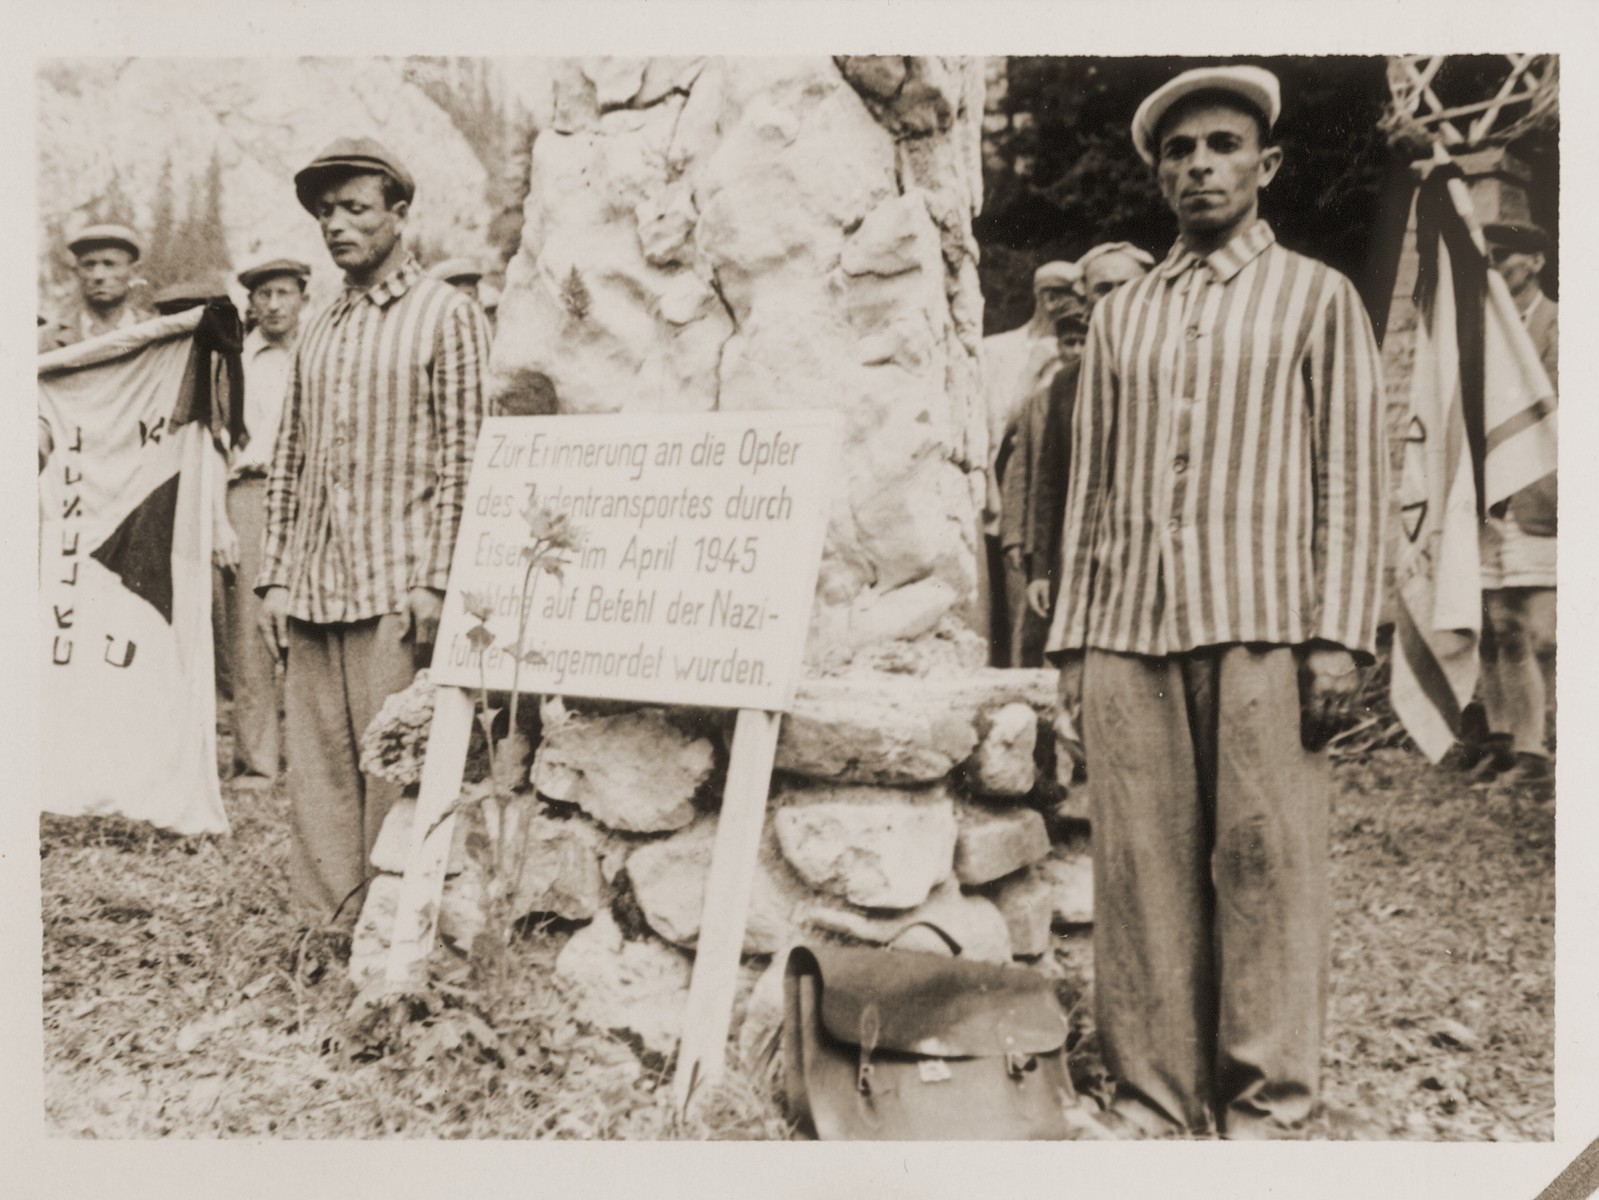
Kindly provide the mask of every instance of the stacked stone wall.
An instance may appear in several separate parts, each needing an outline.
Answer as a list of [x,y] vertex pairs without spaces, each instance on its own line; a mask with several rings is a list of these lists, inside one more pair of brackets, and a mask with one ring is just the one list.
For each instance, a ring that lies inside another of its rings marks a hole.
[[[986,670],[986,646],[971,629],[986,430],[978,389],[982,309],[971,220],[982,198],[983,60],[928,57],[568,60],[541,64],[549,88],[532,154],[520,249],[508,265],[492,366],[499,394],[556,413],[829,409],[844,415],[844,484],[831,509],[797,704],[782,725],[744,946],[753,973],[799,939],[828,936],[926,945],[933,923],[972,958],[1038,960],[1057,921],[1087,921],[1090,890],[1082,827],[1054,776],[1053,673]],[[576,928],[556,963],[592,1023],[633,1031],[650,1049],[669,1053],[677,1034],[715,836],[732,714],[571,701],[549,704],[519,819],[535,821],[540,849],[516,894]],[[470,944],[473,873],[461,849],[441,916],[445,940]],[[373,969],[383,922],[371,922],[357,941],[357,971]],[[771,975],[750,1005],[771,1014],[777,989]],[[371,911],[391,906],[395,880],[378,881]],[[407,811],[390,820],[403,846]]]

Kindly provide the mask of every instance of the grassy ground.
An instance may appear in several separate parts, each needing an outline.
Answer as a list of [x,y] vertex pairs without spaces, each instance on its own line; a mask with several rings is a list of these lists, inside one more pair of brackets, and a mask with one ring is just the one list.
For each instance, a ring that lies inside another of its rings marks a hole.
[[[284,804],[278,795],[229,795],[232,838],[175,838],[120,820],[46,817],[41,822],[45,1093],[48,1125],[60,1135],[99,1137],[233,1137],[770,1138],[790,1135],[764,1080],[738,1073],[686,1122],[671,1116],[661,1063],[641,1061],[616,1037],[585,1028],[549,977],[560,933],[537,930],[500,963],[476,972],[455,961],[430,996],[348,1016],[353,994],[325,936],[299,937],[284,906]],[[1385,749],[1340,767],[1333,864],[1337,912],[1331,1009],[1325,1049],[1327,1111],[1315,1132],[1329,1138],[1548,1139],[1553,1128],[1553,807],[1479,791],[1399,750]],[[1067,1000],[1083,994],[1092,952],[1079,936],[1059,943]],[[1074,1015],[1086,1033],[1073,1058],[1080,1083],[1097,1074],[1086,995]]]

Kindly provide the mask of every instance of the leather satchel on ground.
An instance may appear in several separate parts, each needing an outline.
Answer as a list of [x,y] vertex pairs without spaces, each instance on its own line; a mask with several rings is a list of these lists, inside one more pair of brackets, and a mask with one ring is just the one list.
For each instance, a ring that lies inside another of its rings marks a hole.
[[1068,1021],[1048,981],[1031,970],[918,952],[819,945],[795,947],[786,963],[783,1039],[785,1084],[790,1114],[824,1140],[999,1140],[1064,1139],[1071,1136],[1064,1110],[1076,1100],[1065,1064]]

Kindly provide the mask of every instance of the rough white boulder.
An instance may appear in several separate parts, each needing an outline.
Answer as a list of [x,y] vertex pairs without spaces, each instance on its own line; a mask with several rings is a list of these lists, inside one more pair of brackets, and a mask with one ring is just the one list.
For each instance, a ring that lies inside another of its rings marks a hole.
[[[667,940],[686,948],[696,944],[704,907],[704,892],[719,820],[712,814],[670,837],[637,847],[627,858],[627,870],[635,896],[652,930]],[[770,955],[794,940],[798,931],[794,915],[812,898],[783,860],[770,824],[764,835],[756,867],[743,945],[745,954]]]
[[967,803],[960,806],[960,825],[955,857],[955,872],[963,885],[982,885],[998,879],[1049,857],[1050,845],[1046,826],[1041,814],[1029,808],[1003,808]]
[[973,762],[972,781],[978,791],[991,796],[1023,796],[1032,791],[1036,778],[1035,756],[1039,716],[1031,706],[1013,701],[992,712]]
[[661,832],[683,828],[694,819],[693,795],[713,770],[714,752],[708,739],[685,732],[657,708],[603,716],[572,715],[556,728],[548,730],[535,758],[532,776],[538,792],[554,800],[575,804],[610,829],[628,832]]
[[772,818],[784,858],[810,887],[867,908],[910,909],[925,901],[934,885],[949,873],[956,837],[954,803],[942,785],[916,790],[858,786],[785,789]]
[[600,1028],[636,1034],[647,1048],[662,1054],[671,1054],[681,1033],[690,977],[690,962],[682,952],[657,941],[627,941],[608,911],[602,910],[591,924],[575,933],[556,957],[555,976],[574,990],[579,1018]]

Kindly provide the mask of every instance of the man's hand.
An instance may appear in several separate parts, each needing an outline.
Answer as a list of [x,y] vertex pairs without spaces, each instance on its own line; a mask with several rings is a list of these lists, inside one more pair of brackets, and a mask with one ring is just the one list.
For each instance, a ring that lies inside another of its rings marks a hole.
[[406,604],[409,623],[407,634],[417,648],[434,646],[444,603],[445,593],[428,588],[414,587],[408,591]]
[[1080,651],[1069,653],[1062,658],[1059,677],[1057,714],[1052,722],[1058,754],[1064,754],[1071,758],[1076,768],[1084,766],[1086,757],[1083,749],[1081,733],[1082,683],[1084,655]]
[[1022,548],[1018,545],[1004,547],[1003,555],[1005,564],[1010,570],[1018,572],[1025,570]]
[[1047,618],[1050,614],[1050,585],[1048,580],[1035,580],[1027,584],[1025,593],[1028,606],[1038,617]]
[[240,545],[236,530],[227,519],[223,518],[216,525],[214,530],[213,559],[215,566],[228,573],[236,572],[240,561]]
[[288,589],[282,586],[273,586],[263,594],[258,622],[258,629],[276,659],[283,660],[287,653]]
[[1061,656],[1057,698],[1059,707],[1075,727],[1080,723],[1082,699],[1082,683],[1084,656],[1081,651],[1072,651]]
[[1351,653],[1342,647],[1319,645],[1305,650],[1301,672],[1301,740],[1307,750],[1321,750],[1334,735],[1351,710],[1359,687],[1360,674]]

